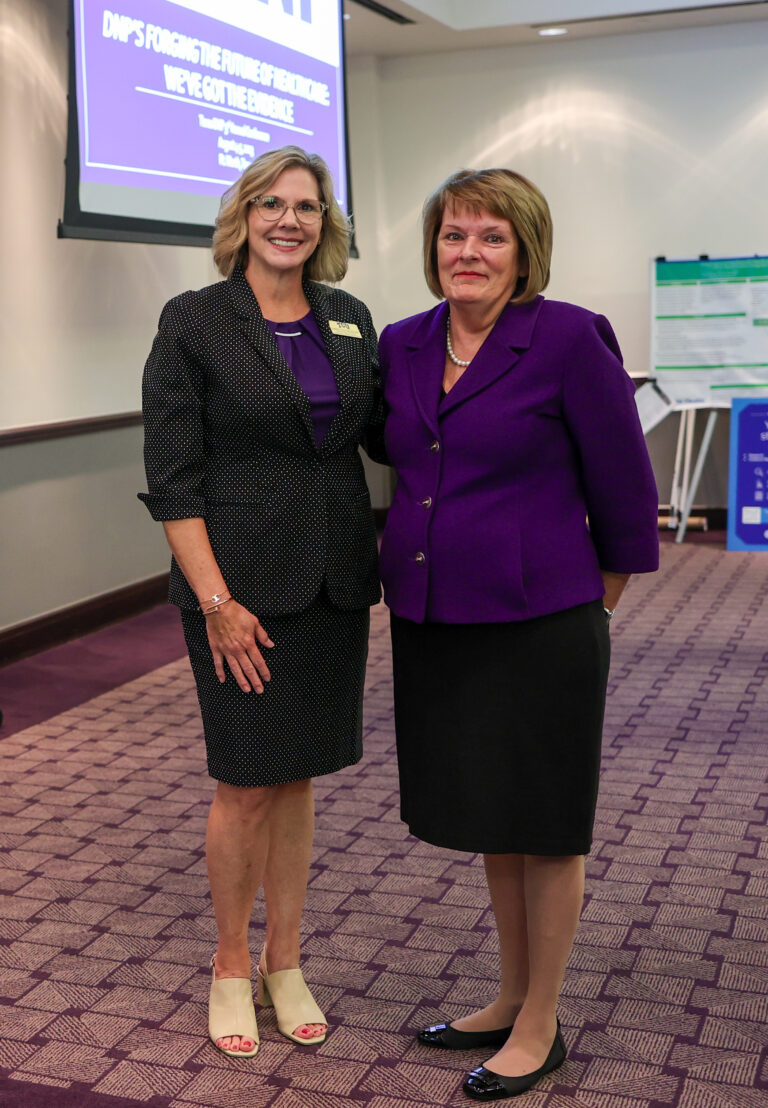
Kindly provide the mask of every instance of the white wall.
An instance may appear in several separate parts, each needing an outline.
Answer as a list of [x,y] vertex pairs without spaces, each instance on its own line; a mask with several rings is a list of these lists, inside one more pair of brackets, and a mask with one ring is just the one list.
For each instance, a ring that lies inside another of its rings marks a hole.
[[[56,239],[56,227],[63,210],[67,101],[67,0],[0,0],[0,209],[4,216],[0,257],[0,429],[139,409],[141,373],[163,303],[181,290],[203,286],[217,278],[208,250],[193,248]],[[169,556],[160,526],[153,522],[134,494],[145,487],[139,428],[128,429],[0,448],[0,629],[160,573],[168,567]],[[369,465],[374,505],[387,504],[389,488],[387,470]]]
[[[4,215],[0,262],[0,429],[139,408],[141,371],[163,301],[180,289],[212,280],[206,251],[56,239],[56,224],[62,213],[67,101],[67,3],[63,0],[3,0],[0,21],[0,209]],[[139,428],[115,431],[0,448],[0,629],[164,571],[169,558],[161,531],[134,496],[144,485]]]
[[133,410],[140,408],[140,375],[163,302],[180,290],[205,284],[215,279],[209,252],[203,249],[56,239],[57,222],[62,215],[67,111],[67,2],[63,0],[4,0],[0,38],[0,103],[2,107],[3,170],[0,176],[0,209],[3,213],[3,238],[0,256],[0,428]]
[[144,507],[136,498],[136,491],[143,486],[140,427],[127,428],[4,448],[0,454],[0,629],[155,575],[168,568],[169,556],[160,525],[153,523]]
[[[383,166],[384,190],[354,190],[363,259],[353,269],[350,287],[367,297],[379,325],[433,305],[421,275],[419,215],[424,198],[444,177],[459,167],[508,165],[531,177],[543,190],[552,207],[555,229],[552,281],[546,294],[604,312],[615,326],[630,372],[641,375],[648,369],[649,260],[659,254],[675,257],[768,253],[765,193],[768,169],[768,23],[757,23],[389,59],[353,58],[349,84],[351,104],[377,102],[361,129],[362,110],[352,115],[351,162],[367,175],[374,160]],[[700,488],[699,502],[722,507],[727,497],[726,419]],[[668,497],[669,460],[675,420],[670,420],[649,439],[663,501]]]
[[[361,260],[353,262],[345,285],[369,302],[378,326],[433,304],[420,273],[419,212],[425,195],[458,166],[509,164],[534,178],[550,199],[557,228],[551,294],[605,312],[614,323],[632,372],[647,368],[648,259],[656,255],[768,253],[765,189],[768,167],[768,23],[761,23],[390,60],[353,59],[349,78],[353,187]],[[214,279],[208,254],[197,249],[56,240],[55,227],[62,210],[66,112],[66,3],[62,0],[4,0],[0,30],[0,148],[3,154],[0,195],[4,219],[0,274],[0,427],[138,407],[139,376],[162,302],[180,290]],[[0,450],[0,570],[7,587],[1,627],[161,571],[168,563],[162,536],[133,494],[143,486],[139,432],[129,430]],[[725,505],[725,436],[720,429],[715,457],[700,490],[702,503]],[[674,427],[669,420],[650,439],[664,499]],[[373,502],[382,503],[387,481],[376,471]]]
[[[460,167],[508,165],[531,177],[542,188],[552,207],[555,229],[553,275],[547,296],[572,300],[608,314],[618,332],[630,371],[642,374],[648,367],[648,264],[658,253],[674,257],[768,253],[765,184],[768,174],[768,23],[755,23],[383,60],[353,59],[349,85],[353,106],[358,95],[370,102],[372,84],[378,88],[377,113],[360,129],[361,112],[352,115],[352,166],[379,159],[386,183],[383,210],[379,195],[370,211],[365,190],[355,189],[356,219],[362,238],[377,226],[379,282],[365,281],[379,323],[434,304],[421,279],[419,215],[423,199],[446,175]],[[361,269],[374,260],[363,257]]]

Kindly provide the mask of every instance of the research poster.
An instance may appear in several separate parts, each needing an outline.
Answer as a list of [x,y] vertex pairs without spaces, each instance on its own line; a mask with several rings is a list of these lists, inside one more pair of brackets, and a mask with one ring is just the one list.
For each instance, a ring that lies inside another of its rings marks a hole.
[[80,204],[83,211],[212,225],[222,195],[254,158],[272,148],[294,143],[323,156],[330,166],[341,207],[347,210],[343,59],[341,45],[341,0],[113,0],[74,0],[80,167]]
[[753,400],[746,398],[736,398],[732,403],[730,434],[729,495],[727,548],[733,550],[768,551],[768,400]]
[[768,396],[768,256],[690,261],[656,261],[653,266],[652,287],[651,374],[669,399],[676,405],[707,407],[729,407],[734,396],[745,393]]

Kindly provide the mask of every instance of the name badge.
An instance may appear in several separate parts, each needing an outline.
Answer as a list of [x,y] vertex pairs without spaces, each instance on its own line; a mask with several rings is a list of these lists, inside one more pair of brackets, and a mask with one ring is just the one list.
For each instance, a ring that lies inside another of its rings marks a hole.
[[360,339],[362,336],[360,330],[354,323],[339,321],[329,320],[329,326],[332,333],[336,334]]

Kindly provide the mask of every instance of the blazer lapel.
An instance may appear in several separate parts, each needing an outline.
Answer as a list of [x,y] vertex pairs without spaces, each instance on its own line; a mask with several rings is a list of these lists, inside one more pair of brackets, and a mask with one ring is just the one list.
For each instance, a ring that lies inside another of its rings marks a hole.
[[255,349],[265,365],[273,374],[296,406],[311,440],[314,445],[314,431],[310,402],[283,357],[264,318],[256,298],[241,267],[237,266],[227,283],[231,299],[238,317],[238,325]]
[[408,352],[407,356],[415,399],[423,419],[433,432],[438,433],[438,413],[444,368],[446,347],[445,342],[448,307],[447,302],[443,302],[429,314],[415,334],[407,343]]
[[535,301],[522,305],[508,304],[503,310],[492,330],[475,357],[441,404],[441,414],[449,411],[486,388],[506,372],[519,360],[521,352],[530,346],[536,321],[544,299],[539,296]]

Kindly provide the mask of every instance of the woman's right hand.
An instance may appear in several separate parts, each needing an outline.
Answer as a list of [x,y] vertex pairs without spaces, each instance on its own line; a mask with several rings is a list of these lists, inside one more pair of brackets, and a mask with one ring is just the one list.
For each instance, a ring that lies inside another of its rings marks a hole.
[[222,684],[226,679],[224,664],[225,660],[232,674],[243,692],[264,692],[264,682],[270,681],[270,672],[258,646],[272,647],[274,644],[256,616],[233,599],[220,606],[219,610],[206,616],[207,631],[217,677]]

